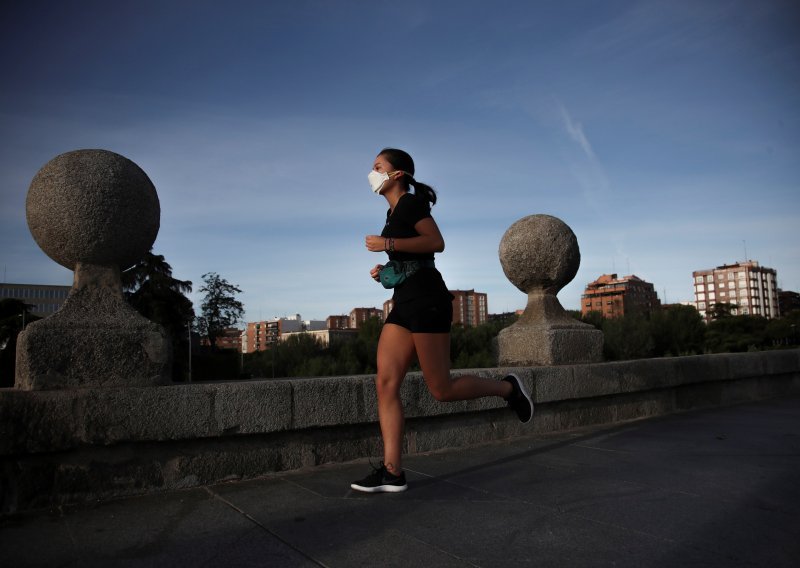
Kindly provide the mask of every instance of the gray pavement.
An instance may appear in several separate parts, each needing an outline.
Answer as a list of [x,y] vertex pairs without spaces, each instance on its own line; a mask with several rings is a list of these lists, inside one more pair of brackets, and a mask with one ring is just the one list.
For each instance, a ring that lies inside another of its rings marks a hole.
[[800,566],[800,398],[794,397],[553,435],[541,435],[460,450],[408,457],[405,463],[410,489],[402,494],[365,495],[349,491],[349,482],[368,473],[366,460],[268,476],[261,479],[18,516],[0,521],[0,560],[4,566],[274,566],[278,567],[447,566],[666,566]]

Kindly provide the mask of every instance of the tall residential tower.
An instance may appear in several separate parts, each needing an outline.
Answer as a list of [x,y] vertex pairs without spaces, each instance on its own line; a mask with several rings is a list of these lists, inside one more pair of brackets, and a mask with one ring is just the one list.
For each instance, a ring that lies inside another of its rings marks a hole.
[[696,307],[706,321],[710,320],[714,304],[732,304],[732,315],[757,315],[772,319],[780,316],[778,300],[777,274],[774,269],[760,266],[757,261],[745,261],[712,269],[693,271],[693,275]]

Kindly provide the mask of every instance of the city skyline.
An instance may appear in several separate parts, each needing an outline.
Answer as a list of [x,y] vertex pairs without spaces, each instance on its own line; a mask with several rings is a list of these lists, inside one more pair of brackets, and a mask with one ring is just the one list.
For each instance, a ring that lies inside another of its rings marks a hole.
[[73,276],[38,249],[25,224],[24,194],[38,169],[58,154],[78,148],[105,148],[130,158],[148,174],[159,192],[163,219],[153,252],[164,255],[176,278],[193,281],[192,299],[199,313],[201,274],[213,271],[242,289],[247,322],[298,313],[315,321],[360,306],[379,306],[391,295],[369,278],[369,269],[384,258],[363,248],[363,236],[380,232],[387,203],[370,192],[366,177],[375,155],[384,146],[404,147],[416,158],[417,177],[440,192],[433,214],[445,237],[446,251],[436,259],[449,288],[487,292],[491,314],[522,309],[527,298],[505,279],[496,251],[504,231],[522,216],[541,213],[559,217],[576,232],[582,256],[579,274],[558,296],[565,309],[578,309],[585,285],[604,273],[632,274],[652,283],[664,304],[693,300],[692,271],[752,259],[777,271],[780,289],[800,290],[800,254],[795,235],[800,213],[800,144],[798,7],[792,1],[651,2],[462,2],[295,2],[288,5],[247,1],[114,4],[86,0],[59,6],[37,1],[8,3],[1,24],[0,70],[5,88],[0,91],[0,258],[5,282],[69,285]]

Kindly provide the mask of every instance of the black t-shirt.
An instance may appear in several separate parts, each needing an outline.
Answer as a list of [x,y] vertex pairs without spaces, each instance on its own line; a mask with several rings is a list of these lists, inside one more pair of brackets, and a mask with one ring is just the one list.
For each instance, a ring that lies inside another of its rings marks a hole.
[[[380,236],[391,238],[410,238],[420,236],[414,227],[420,220],[431,217],[429,202],[424,198],[411,193],[406,193],[400,197],[393,212],[388,209],[385,226]],[[421,268],[403,283],[394,288],[393,300],[397,303],[415,299],[419,297],[445,295],[452,298],[439,272],[434,268]],[[434,260],[434,253],[428,253],[423,254],[403,252],[389,253],[389,259],[402,261],[413,260]]]

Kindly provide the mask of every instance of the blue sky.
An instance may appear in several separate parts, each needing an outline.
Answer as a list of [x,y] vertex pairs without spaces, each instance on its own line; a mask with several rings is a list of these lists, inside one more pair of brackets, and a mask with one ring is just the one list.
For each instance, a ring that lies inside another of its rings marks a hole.
[[362,306],[380,306],[390,295],[367,274],[382,256],[365,251],[363,237],[380,231],[387,204],[370,192],[366,177],[376,153],[385,145],[407,149],[416,160],[417,178],[437,188],[440,203],[432,210],[448,246],[437,262],[450,288],[488,292],[490,313],[524,308],[526,297],[506,280],[496,254],[502,234],[517,219],[538,212],[556,216],[572,227],[583,257],[577,277],[558,294],[565,308],[578,310],[583,287],[602,273],[634,274],[654,284],[663,302],[692,300],[691,272],[749,258],[776,269],[781,288],[800,291],[800,24],[797,1],[492,1],[325,2],[187,1],[55,2],[5,0],[0,11],[0,259],[6,282],[70,284],[72,275],[45,256],[28,233],[24,210],[26,190],[38,169],[57,154],[80,148],[106,148],[132,159],[154,180],[162,206],[161,229],[153,250],[172,264],[175,276],[201,286],[201,275],[212,270],[242,288],[247,321],[297,313],[318,320]]

